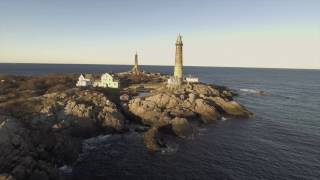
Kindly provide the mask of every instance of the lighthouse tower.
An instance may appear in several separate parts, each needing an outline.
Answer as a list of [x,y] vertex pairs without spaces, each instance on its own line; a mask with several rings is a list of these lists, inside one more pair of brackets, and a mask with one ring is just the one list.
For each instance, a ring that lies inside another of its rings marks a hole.
[[138,56],[137,51],[134,57],[134,67],[132,69],[132,73],[135,74],[139,74],[140,73],[138,65]]
[[175,62],[174,73],[174,77],[178,79],[182,82],[183,78],[183,47],[182,36],[179,34],[176,41],[176,47]]

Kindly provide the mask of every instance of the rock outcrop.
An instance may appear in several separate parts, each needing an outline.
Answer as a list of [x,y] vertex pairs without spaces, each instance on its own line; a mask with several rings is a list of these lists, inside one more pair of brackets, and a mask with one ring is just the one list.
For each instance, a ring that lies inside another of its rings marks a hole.
[[17,179],[59,179],[58,172],[54,166],[66,163],[71,163],[76,159],[81,147],[80,145],[80,141],[72,138],[64,134],[59,134],[46,130],[44,126],[43,129],[34,129],[29,127],[29,125],[11,117],[4,116],[0,116],[0,121],[1,125],[0,130],[0,172],[8,173]]
[[92,134],[89,132],[96,132],[100,128],[104,129],[109,130],[121,131],[124,127],[125,118],[115,104],[112,102],[105,96],[102,93],[93,91],[82,91],[78,89],[71,89],[63,93],[59,93],[47,94],[42,101],[44,105],[41,111],[43,113],[54,116],[56,122],[54,126],[57,128],[64,129],[73,128],[73,131],[78,131],[79,136],[83,131],[83,134]]
[[153,127],[147,132],[147,146],[152,150],[158,149],[156,145],[157,144],[149,145],[157,142],[149,140],[155,132],[157,132],[160,127],[170,127],[172,132],[179,137],[186,137],[192,135],[194,131],[192,125],[195,120],[202,124],[210,123],[219,120],[222,116],[231,117],[246,118],[254,115],[234,100],[233,99],[233,92],[232,92],[226,88],[218,87],[214,87],[213,85],[197,84],[187,84],[189,85],[184,85],[178,89],[170,89],[164,88],[152,91],[147,97],[138,97],[131,99],[128,103],[124,101],[124,105],[127,109],[127,113],[134,118],[139,120],[143,124]]
[[160,90],[152,93],[146,97],[138,97],[130,100],[128,104],[129,112],[141,120],[142,123],[153,126],[160,126],[168,124],[173,119],[176,117],[190,119],[195,119],[195,117],[203,123],[207,123],[215,121],[221,118],[221,116],[248,117],[253,114],[247,110],[242,106],[233,100],[230,100],[231,96],[225,97],[219,95],[227,92],[219,92],[219,90],[212,87],[201,84],[193,84],[191,85],[187,85],[182,89],[173,92]]
[[81,149],[81,143],[82,139],[109,132],[121,132],[124,128],[125,122],[125,118],[117,107],[115,103],[111,102],[103,93],[92,90],[82,90],[77,88],[73,88],[61,92],[49,93],[39,96],[17,99],[0,103],[0,173],[6,173],[2,177],[20,179],[60,179],[57,167],[72,163],[77,159]]

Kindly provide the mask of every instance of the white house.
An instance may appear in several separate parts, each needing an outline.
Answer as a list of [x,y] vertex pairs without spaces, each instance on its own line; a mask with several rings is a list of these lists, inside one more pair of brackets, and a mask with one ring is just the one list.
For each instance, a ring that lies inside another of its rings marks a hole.
[[101,81],[97,81],[92,85],[99,87],[104,87],[115,88],[119,88],[120,86],[119,80],[112,75],[113,74],[106,73],[101,76]]
[[82,87],[91,86],[93,83],[93,78],[92,74],[84,74],[86,75],[81,74],[78,79],[76,86],[84,86]]

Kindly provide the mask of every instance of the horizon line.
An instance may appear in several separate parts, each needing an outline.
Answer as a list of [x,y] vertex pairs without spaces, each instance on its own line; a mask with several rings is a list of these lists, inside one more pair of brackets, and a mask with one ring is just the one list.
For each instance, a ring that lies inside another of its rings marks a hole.
[[[184,65],[184,67],[202,67],[221,68],[235,68],[254,69],[274,69],[293,70],[320,70],[320,68],[301,68],[277,67],[260,67],[242,66],[211,66],[193,65]],[[50,65],[103,65],[122,66],[133,66],[133,64],[97,64],[75,63],[44,63],[20,62],[13,63],[7,62],[0,62],[0,64],[31,64]],[[174,65],[165,65],[143,64],[139,64],[139,66],[170,66],[174,67]]]

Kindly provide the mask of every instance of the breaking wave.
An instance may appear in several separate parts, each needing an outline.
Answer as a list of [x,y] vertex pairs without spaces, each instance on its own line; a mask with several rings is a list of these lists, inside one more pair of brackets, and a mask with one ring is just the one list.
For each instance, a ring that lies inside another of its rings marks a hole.
[[248,89],[244,88],[239,90],[242,92],[243,92],[251,94],[256,94],[263,95],[266,93],[264,91],[255,89]]

